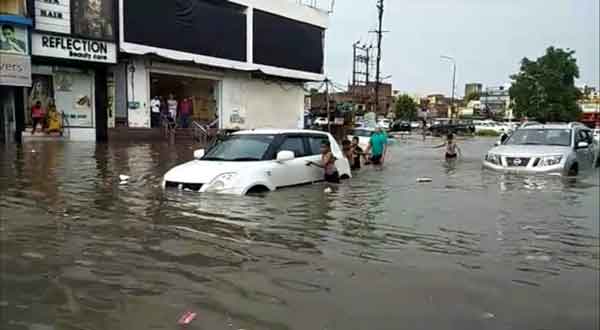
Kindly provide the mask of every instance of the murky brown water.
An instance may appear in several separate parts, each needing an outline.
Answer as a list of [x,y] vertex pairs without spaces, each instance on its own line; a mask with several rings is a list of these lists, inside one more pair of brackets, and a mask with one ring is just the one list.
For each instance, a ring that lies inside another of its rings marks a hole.
[[[393,157],[384,172],[366,170],[331,194],[325,194],[321,185],[294,188],[258,197],[236,197],[164,192],[158,187],[161,175],[172,166],[191,158],[190,146],[146,145],[101,145],[74,143],[31,143],[18,150],[11,146],[0,151],[0,290],[0,329],[178,329],[177,319],[187,309],[199,313],[188,329],[424,329],[599,329],[600,228],[598,171],[575,182],[552,178],[507,177],[482,171],[480,159],[492,142],[486,139],[461,142],[467,158],[451,168],[441,161],[440,151],[426,148],[421,142],[405,142],[393,148]],[[119,186],[118,174],[131,175],[130,185]],[[432,184],[416,184],[416,177],[433,177]]]

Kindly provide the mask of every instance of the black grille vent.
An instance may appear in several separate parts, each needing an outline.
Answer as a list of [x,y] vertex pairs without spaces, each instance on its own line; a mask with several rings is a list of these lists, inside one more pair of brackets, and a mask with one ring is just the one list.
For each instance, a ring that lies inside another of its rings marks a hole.
[[202,188],[203,184],[199,184],[187,183],[180,182],[166,181],[165,186],[167,188],[171,188],[181,190],[185,190],[198,191]]

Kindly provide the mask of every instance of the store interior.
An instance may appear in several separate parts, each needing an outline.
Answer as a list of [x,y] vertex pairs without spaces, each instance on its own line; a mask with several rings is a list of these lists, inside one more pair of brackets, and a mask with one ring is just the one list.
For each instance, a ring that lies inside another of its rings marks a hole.
[[151,81],[151,99],[157,96],[166,101],[171,93],[179,103],[183,98],[191,98],[193,101],[193,109],[192,120],[196,121],[202,124],[206,124],[212,122],[216,117],[217,106],[216,103],[216,95],[217,81],[213,80],[155,73],[151,73],[150,77]]

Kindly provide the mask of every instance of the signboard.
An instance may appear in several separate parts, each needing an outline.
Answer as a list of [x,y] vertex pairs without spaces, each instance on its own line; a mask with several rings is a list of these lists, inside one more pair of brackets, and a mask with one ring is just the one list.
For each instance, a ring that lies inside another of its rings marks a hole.
[[114,43],[76,38],[68,36],[63,36],[43,34],[34,33],[32,36],[32,55],[49,57],[105,63],[116,63],[116,47]]
[[107,40],[114,40],[114,30],[113,23],[114,11],[113,6],[114,0],[72,0],[73,4],[71,9],[73,14],[73,34],[80,37]]
[[71,34],[71,19],[70,0],[35,0],[35,26],[36,30],[54,32],[67,34]]
[[31,86],[31,62],[29,56],[12,55],[4,54],[0,54],[0,85],[13,86],[27,87]]
[[0,24],[0,53],[11,54],[15,54],[27,56],[29,55],[28,48],[28,36],[27,29],[22,27],[9,24]]

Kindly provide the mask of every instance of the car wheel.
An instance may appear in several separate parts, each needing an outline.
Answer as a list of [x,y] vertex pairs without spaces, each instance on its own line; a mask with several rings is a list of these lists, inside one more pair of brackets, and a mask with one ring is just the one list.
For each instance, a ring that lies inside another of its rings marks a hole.
[[270,191],[266,186],[262,185],[258,185],[251,188],[247,191],[246,195],[261,195],[266,193]]
[[568,172],[568,176],[575,177],[573,176],[577,176],[579,171],[578,164],[573,164],[569,170]]

